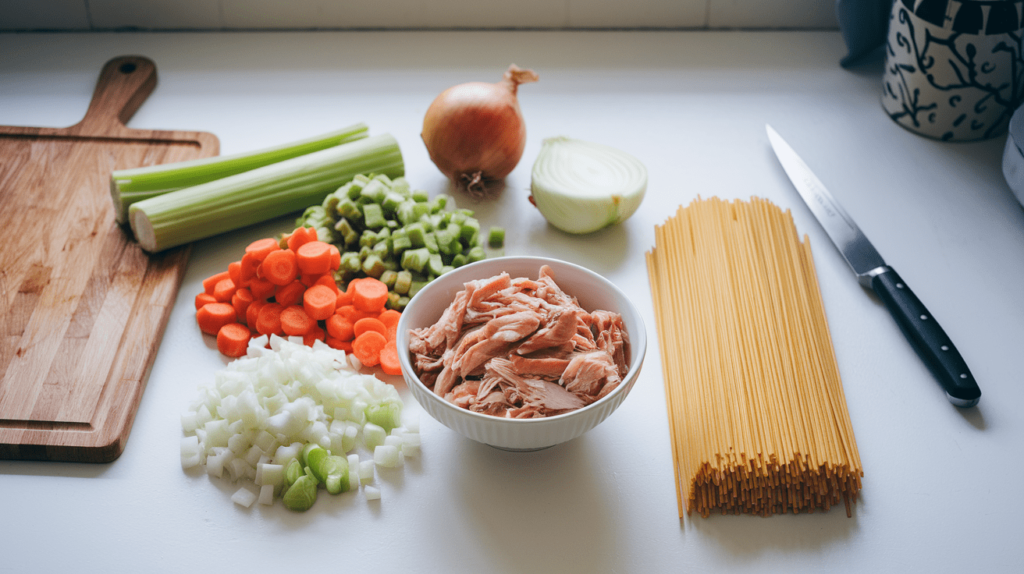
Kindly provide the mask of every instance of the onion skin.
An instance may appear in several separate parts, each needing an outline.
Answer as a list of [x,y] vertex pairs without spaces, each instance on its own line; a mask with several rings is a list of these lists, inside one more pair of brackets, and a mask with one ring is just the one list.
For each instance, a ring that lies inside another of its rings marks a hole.
[[451,87],[440,94],[427,110],[421,135],[432,161],[458,187],[478,195],[484,194],[488,182],[503,179],[515,168],[522,156],[526,141],[526,128],[516,94],[519,83],[537,82],[538,76],[532,71],[519,68],[513,64],[506,72],[503,80],[497,83],[470,82]]

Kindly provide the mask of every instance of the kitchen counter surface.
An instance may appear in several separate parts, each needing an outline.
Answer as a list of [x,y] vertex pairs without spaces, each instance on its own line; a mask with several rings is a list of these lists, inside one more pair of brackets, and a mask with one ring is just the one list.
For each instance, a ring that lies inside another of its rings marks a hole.
[[[383,499],[369,502],[360,494],[322,499],[306,514],[256,505],[246,510],[229,500],[237,486],[180,468],[180,415],[225,361],[195,326],[193,300],[204,278],[227,267],[254,238],[288,230],[290,216],[197,243],[124,452],[110,465],[0,461],[2,571],[279,571],[283,568],[399,572],[1007,572],[1024,570],[1024,502],[1019,489],[1024,471],[1024,296],[1024,213],[1000,173],[1004,138],[954,145],[925,139],[895,125],[881,109],[881,57],[848,71],[836,64],[844,52],[839,32],[405,32],[307,33],[0,34],[0,125],[68,126],[82,118],[102,63],[119,54],[142,54],[156,61],[160,84],[130,122],[129,127],[211,131],[226,155],[289,141],[360,121],[399,140],[413,187],[448,193],[447,182],[431,163],[418,136],[424,112],[437,93],[463,81],[497,81],[510,62],[538,70],[542,81],[519,89],[529,137],[523,160],[495,199],[481,203],[456,193],[457,204],[474,209],[483,224],[507,228],[506,253],[563,258],[600,272],[634,298],[652,337],[643,371],[624,405],[596,429],[569,443],[536,453],[509,453],[476,444],[422,415],[422,453],[400,472],[377,473]],[[793,212],[800,233],[809,235],[865,476],[862,495],[849,519],[842,508],[814,515],[678,517],[661,364],[643,252],[654,244],[654,228],[679,206],[712,195],[728,198],[764,197]],[[768,122],[791,143],[938,319],[964,355],[984,393],[978,408],[952,408],[878,299],[861,288],[785,177],[766,140]],[[581,238],[557,232],[527,203],[531,166],[544,137],[563,135],[614,145],[639,157],[649,167],[649,191],[639,211],[624,224]],[[419,409],[401,382],[393,377],[413,413]]]

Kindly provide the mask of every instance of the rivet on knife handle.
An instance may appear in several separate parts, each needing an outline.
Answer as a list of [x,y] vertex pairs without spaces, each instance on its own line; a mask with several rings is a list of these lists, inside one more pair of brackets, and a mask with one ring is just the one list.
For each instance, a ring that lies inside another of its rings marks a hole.
[[873,276],[871,286],[889,310],[910,343],[941,385],[952,403],[960,407],[971,407],[978,403],[981,392],[966,363],[936,320],[891,266],[885,266],[883,271]]

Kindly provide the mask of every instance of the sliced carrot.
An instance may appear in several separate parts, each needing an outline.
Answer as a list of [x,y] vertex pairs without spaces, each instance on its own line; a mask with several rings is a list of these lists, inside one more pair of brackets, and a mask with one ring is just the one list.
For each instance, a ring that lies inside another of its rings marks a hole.
[[265,279],[253,278],[249,284],[249,288],[255,299],[268,299],[276,294],[277,286]]
[[368,331],[355,338],[352,343],[353,352],[363,366],[377,366],[380,362],[380,352],[385,347],[387,342],[385,336],[378,332],[374,331]]
[[334,271],[340,269],[341,258],[341,254],[339,249],[335,245],[331,244],[330,247],[331,259],[330,266],[330,270]]
[[227,270],[209,277],[203,280],[204,291],[208,294],[213,295],[214,293],[214,289],[217,283],[225,279],[229,279],[230,276]]
[[255,326],[257,331],[263,335],[278,334],[282,334],[280,316],[284,308],[279,303],[268,303],[260,309]]
[[355,322],[353,326],[354,335],[358,338],[362,334],[369,331],[376,331],[387,338],[387,326],[378,319],[376,318],[362,318]]
[[334,338],[343,341],[351,341],[354,337],[354,325],[342,316],[335,314],[328,318],[326,322],[327,333]]
[[353,305],[358,309],[362,311],[379,313],[383,310],[388,297],[388,287],[382,282],[373,278],[366,278],[356,282],[350,283],[349,287],[353,290]]
[[382,312],[377,318],[388,327],[396,326],[400,319],[401,315],[399,311],[393,309],[389,309]]
[[229,278],[234,282],[236,286],[240,285],[241,281],[241,261],[237,261],[229,263],[228,268]]
[[216,335],[222,326],[227,324],[237,322],[237,316],[234,307],[226,303],[217,302],[205,305],[197,311],[196,316],[197,322],[202,332],[211,335]]
[[339,288],[336,306],[340,308],[343,306],[352,304],[352,289],[342,290]]
[[254,301],[251,292],[247,289],[236,289],[236,291],[232,298],[231,303],[235,310],[240,323],[246,319],[248,306]]
[[368,317],[377,317],[379,313],[370,313],[358,310],[353,305],[349,304],[336,308],[335,314],[339,315],[343,317],[353,324],[360,319]]
[[251,253],[246,253],[239,262],[240,266],[239,277],[240,282],[239,285],[246,285],[257,277],[257,271],[262,261],[258,259]]
[[217,346],[219,351],[226,356],[235,357],[240,357],[245,355],[251,334],[248,328],[238,323],[230,323],[221,327],[217,334]]
[[263,238],[255,241],[249,244],[245,250],[246,255],[251,255],[258,261],[262,262],[268,254],[274,251],[280,250],[280,246],[277,240],[273,238]]
[[285,307],[298,304],[302,301],[303,295],[307,288],[300,281],[294,281],[286,285],[277,289],[275,296],[275,301]]
[[325,274],[302,274],[299,279],[305,287],[310,287],[314,285],[321,279],[327,275]]
[[315,283],[316,284],[323,285],[328,287],[337,295],[339,292],[337,285],[332,275],[328,273],[320,277]]
[[287,336],[305,336],[316,325],[316,321],[309,317],[303,309],[303,308],[297,305],[292,305],[287,307],[281,312],[280,317],[281,328]]
[[401,375],[402,373],[396,342],[391,339],[380,352],[380,365],[385,374],[392,375]]
[[278,250],[267,255],[260,267],[260,271],[265,278],[272,283],[279,286],[287,285],[296,279],[298,274],[298,269],[294,252],[287,250]]
[[312,347],[316,340],[324,341],[325,337],[325,331],[318,326],[314,324],[314,326],[307,334],[303,336],[303,343],[307,346]]
[[295,229],[293,233],[288,237],[287,241],[288,249],[295,252],[304,244],[318,239],[316,231],[312,228],[300,227]]
[[329,346],[337,350],[342,350],[348,353],[353,353],[353,343],[349,341],[343,341],[334,338],[328,335],[325,340],[325,343]]
[[214,289],[213,297],[219,302],[230,303],[232,297],[237,289],[236,284],[229,278],[218,282]]
[[303,298],[303,305],[308,315],[316,320],[325,320],[335,313],[336,295],[331,289],[323,285],[316,285],[304,291]]
[[397,324],[388,326],[388,330],[386,336],[389,342],[393,342],[397,340],[397,336],[398,326]]
[[299,246],[296,252],[297,261],[300,271],[304,274],[323,274],[329,272],[331,267],[332,256],[329,244],[319,241],[310,241]]
[[247,306],[245,317],[246,323],[252,330],[256,330],[259,312],[267,303],[265,300],[255,300]]
[[205,305],[209,303],[213,303],[217,302],[213,295],[204,292],[199,294],[195,298],[195,306],[197,311]]

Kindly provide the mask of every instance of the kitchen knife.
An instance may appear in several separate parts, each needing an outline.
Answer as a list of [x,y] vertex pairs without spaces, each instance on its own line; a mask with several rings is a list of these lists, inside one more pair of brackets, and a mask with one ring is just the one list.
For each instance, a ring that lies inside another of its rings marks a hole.
[[804,162],[770,125],[765,125],[769,140],[786,173],[805,202],[852,269],[863,286],[872,289],[883,302],[916,352],[929,368],[944,390],[951,403],[959,407],[971,407],[978,403],[981,392],[966,363],[939,324],[892,267],[888,266],[880,255],[854,222]]

